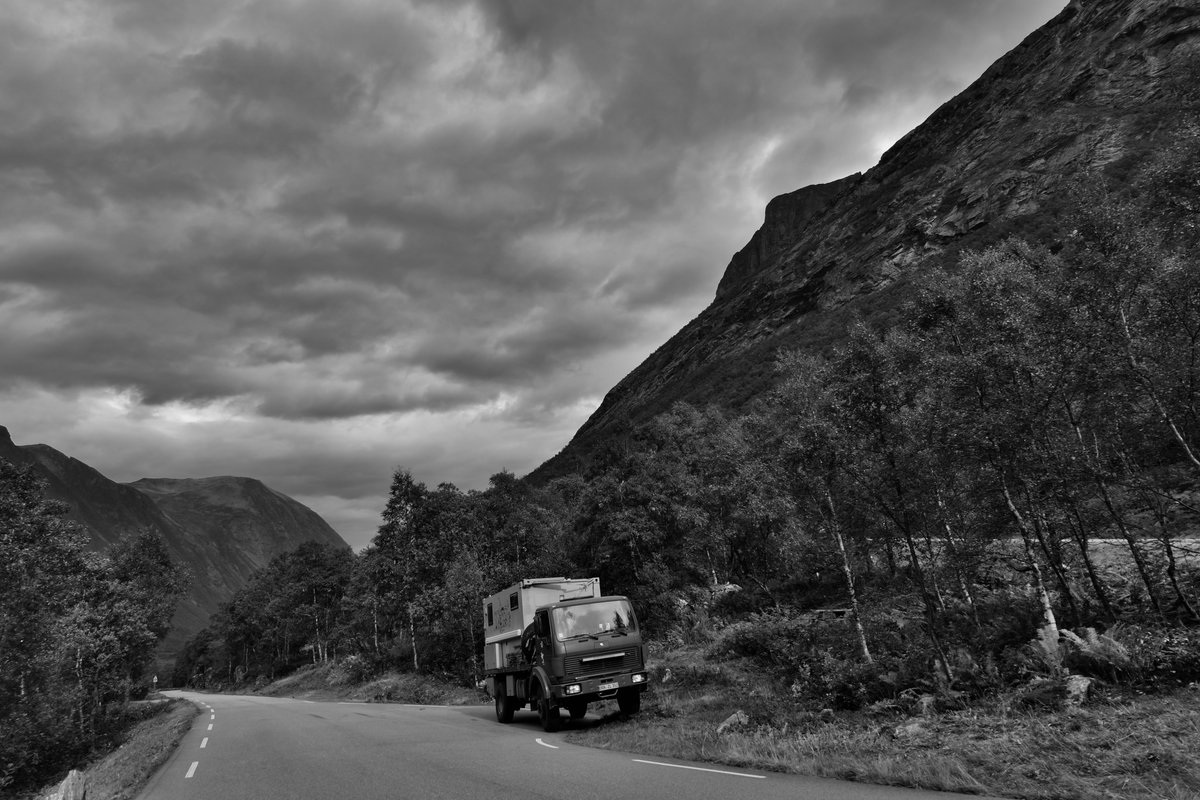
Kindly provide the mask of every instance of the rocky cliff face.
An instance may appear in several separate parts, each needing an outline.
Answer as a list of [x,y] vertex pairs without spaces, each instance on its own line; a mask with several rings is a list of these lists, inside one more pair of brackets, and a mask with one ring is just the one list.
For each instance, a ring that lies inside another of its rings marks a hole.
[[103,550],[124,535],[148,528],[161,534],[173,558],[191,571],[193,580],[172,621],[172,629],[160,650],[160,655],[173,657],[185,641],[207,624],[209,616],[247,582],[251,574],[279,554],[291,550],[307,540],[339,547],[349,547],[325,521],[305,506],[251,478],[219,477],[196,479],[143,479],[130,484],[116,483],[84,463],[43,444],[16,446],[7,429],[0,425],[0,457],[18,465],[32,465],[48,483],[48,495],[67,504],[70,516],[88,529],[92,549]]
[[1153,166],[1159,156],[1200,123],[1200,5],[1193,0],[1074,0],[1057,16],[988,69],[983,76],[893,146],[869,172],[780,196],[768,205],[764,225],[730,262],[711,305],[610,391],[567,448],[529,476],[537,482],[582,468],[601,440],[620,435],[681,400],[739,409],[771,385],[773,359],[780,348],[823,348],[839,340],[854,313],[884,323],[904,297],[912,277],[936,264],[952,264],[962,250],[983,248],[1012,234],[1053,242],[1073,201],[1072,187],[1081,180],[1105,180],[1119,189]]

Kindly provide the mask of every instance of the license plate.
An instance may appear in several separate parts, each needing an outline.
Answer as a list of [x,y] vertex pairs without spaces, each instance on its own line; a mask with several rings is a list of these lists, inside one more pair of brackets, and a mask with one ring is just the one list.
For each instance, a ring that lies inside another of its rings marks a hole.
[[602,692],[617,689],[619,685],[617,682],[611,682],[607,683],[603,683],[598,686],[598,691]]

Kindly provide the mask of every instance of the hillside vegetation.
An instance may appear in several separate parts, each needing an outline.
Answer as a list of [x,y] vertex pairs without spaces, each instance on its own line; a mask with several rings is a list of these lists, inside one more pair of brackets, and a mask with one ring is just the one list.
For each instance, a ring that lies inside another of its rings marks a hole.
[[[1010,239],[922,282],[898,324],[884,331],[858,321],[828,356],[794,353],[779,359],[777,388],[742,417],[680,405],[607,450],[588,472],[535,487],[502,472],[481,493],[426,487],[399,469],[374,543],[359,555],[311,545],[277,559],[231,602],[180,659],[177,680],[201,687],[268,681],[306,663],[338,662],[354,681],[388,669],[440,674],[470,685],[480,676],[480,597],[522,576],[597,573],[607,591],[633,597],[645,627],[664,648],[710,639],[702,664],[728,656],[752,660],[771,690],[771,708],[855,710],[889,704],[898,711],[954,709],[1019,689],[1022,705],[1059,707],[1080,676],[1102,685],[1159,691],[1200,679],[1197,479],[1200,475],[1200,276],[1195,259],[1197,149],[1196,136],[1180,143],[1173,161],[1123,198],[1084,187],[1067,236],[1052,249]],[[1172,206],[1159,203],[1161,185],[1174,184]]]
[[186,585],[184,572],[172,562],[162,539],[151,530],[120,540],[104,555],[86,552],[87,533],[65,518],[65,506],[45,498],[45,485],[30,466],[18,468],[0,458],[0,794],[33,788],[112,746],[136,720],[129,701],[146,695],[155,647],[165,635],[176,604]]

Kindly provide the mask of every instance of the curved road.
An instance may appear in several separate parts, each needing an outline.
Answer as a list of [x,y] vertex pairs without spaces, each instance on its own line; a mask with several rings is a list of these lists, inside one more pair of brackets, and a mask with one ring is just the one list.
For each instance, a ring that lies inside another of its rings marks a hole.
[[946,800],[964,795],[908,790],[683,762],[569,745],[558,734],[543,733],[533,712],[518,712],[511,726],[497,724],[491,706],[446,707],[311,701],[295,699],[169,692],[199,704],[203,711],[175,754],[153,777],[138,800],[285,798],[289,800],[439,798],[462,800],[552,799],[727,800],[799,800]]

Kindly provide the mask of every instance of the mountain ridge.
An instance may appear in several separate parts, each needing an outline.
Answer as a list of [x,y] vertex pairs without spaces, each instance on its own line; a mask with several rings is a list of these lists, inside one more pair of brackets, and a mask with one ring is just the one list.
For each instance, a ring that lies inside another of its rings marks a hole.
[[172,629],[158,650],[160,662],[167,660],[180,650],[184,642],[206,625],[210,616],[272,558],[310,540],[336,547],[350,546],[314,511],[257,479],[232,476],[181,479],[145,478],[129,483],[116,483],[85,463],[44,444],[16,445],[6,427],[0,425],[0,457],[20,466],[29,465],[47,482],[47,497],[66,503],[69,517],[86,528],[90,549],[102,551],[126,535],[148,528],[161,535],[173,559],[192,572],[192,581],[172,620]]
[[1014,234],[1047,244],[1061,237],[1077,183],[1098,175],[1120,188],[1130,186],[1173,142],[1180,128],[1200,120],[1200,6],[1169,0],[1072,0],[1061,12],[990,66],[979,78],[888,149],[873,168],[827,184],[805,187],[773,199],[766,208],[763,225],[730,260],[709,306],[614,386],[565,448],[526,476],[535,484],[584,469],[607,441],[618,439],[679,401],[743,410],[774,383],[773,364],[781,349],[823,350],[839,342],[855,316],[886,325],[907,295],[914,277],[937,266],[951,266],[965,249],[981,249]]

